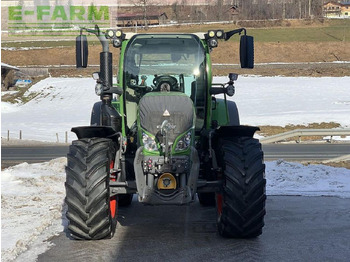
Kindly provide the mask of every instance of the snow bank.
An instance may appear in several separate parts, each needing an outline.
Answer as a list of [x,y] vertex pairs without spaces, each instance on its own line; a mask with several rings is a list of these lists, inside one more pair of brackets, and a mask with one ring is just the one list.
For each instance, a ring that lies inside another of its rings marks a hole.
[[[1,249],[2,261],[10,261],[21,255],[15,261],[34,261],[38,255],[46,251],[52,245],[47,241],[50,237],[62,232],[67,223],[62,207],[65,195],[64,183],[65,179],[64,167],[66,162],[66,158],[59,158],[46,163],[36,164],[29,164],[25,163],[6,169],[2,173],[1,189],[2,193],[2,244]],[[312,165],[306,166],[296,163],[281,161],[266,162],[267,195],[274,195],[332,196],[350,198],[350,170],[342,168],[335,168],[322,165]]]
[[266,168],[267,188],[266,190],[268,195],[292,195],[315,196],[334,196],[344,198],[350,198],[350,170],[345,168],[335,168],[323,165],[311,165],[307,166],[297,163],[292,163],[279,160],[280,161],[266,162]]
[[[36,164],[29,164],[25,163],[6,169],[1,172],[1,239],[1,253],[2,261],[9,261],[13,260],[20,254],[25,251],[30,247],[31,251],[35,253],[35,257],[49,248],[51,244],[46,240],[63,230],[62,221],[62,206],[65,195],[64,186],[65,176],[64,167],[66,163],[66,158],[60,158],[46,163]],[[26,261],[34,261],[31,258]]]

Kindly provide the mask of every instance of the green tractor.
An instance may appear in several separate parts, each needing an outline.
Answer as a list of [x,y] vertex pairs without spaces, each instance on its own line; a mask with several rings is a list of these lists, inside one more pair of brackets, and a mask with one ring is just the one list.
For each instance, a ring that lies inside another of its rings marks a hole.
[[[213,30],[203,33],[177,33],[143,34],[125,33],[118,29],[110,29],[103,32],[96,25],[94,29],[83,28],[76,40],[76,53],[77,67],[87,67],[88,59],[87,36],[81,33],[85,31],[97,36],[103,46],[100,55],[100,72],[93,74],[96,84],[95,90],[100,99],[93,107],[90,126],[71,128],[79,139],[72,142],[67,158],[66,175],[66,203],[68,207],[69,232],[74,239],[93,240],[113,237],[116,229],[118,206],[129,206],[132,202],[134,193],[138,195],[138,201],[148,205],[186,205],[195,201],[197,194],[200,204],[207,206],[216,206],[218,233],[224,237],[249,238],[260,236],[264,225],[266,180],[261,145],[252,135],[260,128],[240,125],[236,104],[225,97],[235,95],[234,81],[238,78],[237,74],[229,74],[228,82],[223,84],[213,84],[210,51],[218,46],[219,40],[227,40],[236,34],[240,34],[240,60],[242,68],[254,68],[254,54],[253,37],[247,35],[244,28],[229,31]],[[112,54],[109,50],[109,44],[121,49],[117,82],[113,85]]]

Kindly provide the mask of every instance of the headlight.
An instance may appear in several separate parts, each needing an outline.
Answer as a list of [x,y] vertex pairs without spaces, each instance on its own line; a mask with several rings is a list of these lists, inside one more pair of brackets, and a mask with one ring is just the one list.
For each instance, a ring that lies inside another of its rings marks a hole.
[[95,91],[96,95],[100,96],[102,94],[103,88],[103,87],[101,83],[97,83],[95,87]]
[[191,137],[192,133],[190,132],[187,133],[179,139],[176,145],[175,151],[183,151],[188,149],[191,143]]
[[157,145],[154,139],[155,138],[153,138],[147,134],[143,132],[142,135],[142,140],[144,147],[147,151],[157,151],[158,149]]
[[213,38],[215,35],[215,31],[211,31],[213,30],[209,31],[208,30],[208,34],[210,38]]

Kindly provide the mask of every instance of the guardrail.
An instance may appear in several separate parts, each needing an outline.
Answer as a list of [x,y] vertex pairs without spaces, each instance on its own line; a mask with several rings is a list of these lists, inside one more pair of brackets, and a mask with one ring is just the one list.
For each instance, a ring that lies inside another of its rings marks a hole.
[[350,129],[295,129],[297,130],[290,131],[283,133],[271,136],[265,138],[261,138],[260,141],[262,144],[266,144],[281,141],[288,138],[294,137],[298,137],[298,141],[300,142],[302,136],[331,136],[331,141],[333,136],[350,136]]

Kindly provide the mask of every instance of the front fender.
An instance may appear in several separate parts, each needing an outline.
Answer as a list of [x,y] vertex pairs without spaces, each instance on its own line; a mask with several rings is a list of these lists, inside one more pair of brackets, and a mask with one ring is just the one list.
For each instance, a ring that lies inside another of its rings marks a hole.
[[238,126],[222,126],[218,129],[215,130],[215,135],[218,137],[253,137],[255,132],[257,131],[261,131],[259,127],[251,126],[246,126],[240,125]]
[[117,139],[117,133],[112,127],[108,126],[83,126],[81,127],[74,127],[70,130],[73,132],[77,135],[78,139],[89,138],[97,137],[104,138],[109,138],[114,140]]

